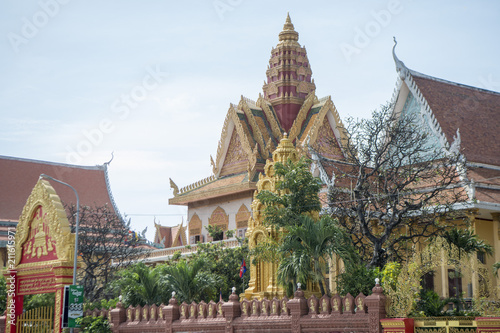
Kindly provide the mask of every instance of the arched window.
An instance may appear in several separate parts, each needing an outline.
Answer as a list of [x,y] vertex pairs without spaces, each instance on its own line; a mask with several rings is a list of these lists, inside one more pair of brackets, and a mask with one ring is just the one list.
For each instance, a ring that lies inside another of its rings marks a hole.
[[195,244],[198,242],[203,242],[202,229],[202,222],[198,215],[195,213],[191,218],[189,222],[189,234],[190,238],[189,244]]
[[237,236],[241,238],[244,238],[248,225],[248,221],[251,215],[250,211],[247,208],[243,203],[237,212],[236,216],[235,221],[236,219]]

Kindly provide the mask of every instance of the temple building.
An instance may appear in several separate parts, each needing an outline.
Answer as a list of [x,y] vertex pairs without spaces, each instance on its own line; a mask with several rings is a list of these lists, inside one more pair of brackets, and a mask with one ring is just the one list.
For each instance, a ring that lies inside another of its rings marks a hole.
[[[73,186],[79,195],[81,206],[99,207],[108,206],[110,211],[120,216],[119,211],[116,205],[110,188],[107,167],[110,162],[95,166],[80,166],[4,156],[0,156],[0,267],[5,267],[7,260],[7,247],[8,236],[13,234],[18,223],[20,215],[33,188],[38,181],[41,174],[45,174]],[[51,181],[51,183],[65,205],[76,205],[75,193],[67,186]]]
[[155,233],[153,242],[153,246],[160,248],[166,248],[177,247],[187,245],[186,232],[186,228],[182,223],[176,226],[172,227],[167,226],[163,226],[159,223],[154,222],[155,229]]
[[[188,206],[188,223],[189,243],[212,241],[206,229],[207,225],[216,225],[225,230],[237,230],[236,235],[243,238],[248,227],[248,220],[251,215],[250,208],[259,175],[263,173],[266,160],[270,158],[285,133],[300,151],[305,153],[304,147],[308,144],[327,157],[342,160],[343,155],[340,143],[343,137],[342,124],[338,113],[330,96],[319,99],[315,94],[315,85],[306,49],[298,43],[299,35],[295,30],[288,15],[283,30],[279,34],[279,43],[272,49],[263,90],[255,102],[242,96],[238,104],[230,104],[223,126],[215,159],[211,157],[213,175],[180,189],[171,179],[174,197],[169,200],[169,204]],[[318,176],[327,174],[318,171]],[[325,182],[331,181],[325,178]]]

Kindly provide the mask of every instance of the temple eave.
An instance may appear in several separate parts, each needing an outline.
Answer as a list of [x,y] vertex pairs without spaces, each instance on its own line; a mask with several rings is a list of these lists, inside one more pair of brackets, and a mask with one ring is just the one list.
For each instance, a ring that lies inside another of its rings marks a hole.
[[187,193],[183,195],[175,197],[169,199],[169,205],[186,205],[203,200],[207,200],[221,197],[226,196],[236,195],[242,193],[255,191],[257,189],[256,182],[248,182],[240,184],[235,184],[218,188],[215,188],[207,191],[192,193]]

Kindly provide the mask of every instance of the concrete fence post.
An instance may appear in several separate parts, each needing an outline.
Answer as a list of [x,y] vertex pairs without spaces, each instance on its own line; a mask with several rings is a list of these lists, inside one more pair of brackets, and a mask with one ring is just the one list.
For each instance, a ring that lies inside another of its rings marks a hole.
[[376,285],[372,290],[372,294],[365,298],[365,304],[368,309],[369,319],[369,333],[382,333],[382,327],[379,320],[386,318],[386,312],[385,308],[386,304],[386,297],[383,293],[383,289],[379,283],[379,278],[375,279]]
[[163,316],[165,320],[165,332],[168,333],[172,333],[173,331],[172,326],[174,321],[179,319],[180,316],[179,311],[179,306],[176,298],[175,297],[175,292],[172,292],[172,297],[169,301],[169,305],[163,308]]
[[122,303],[118,302],[115,309],[110,310],[110,321],[112,328],[113,333],[118,333],[119,331],[119,326],[121,323],[126,321],[126,311],[123,307]]
[[229,298],[229,301],[222,305],[222,309],[224,316],[226,320],[226,326],[225,333],[234,333],[233,320],[236,318],[241,316],[241,311],[239,299],[238,295],[236,293],[236,289],[234,286],[232,289],[232,293]]
[[297,283],[298,287],[294,294],[294,298],[287,302],[287,306],[290,311],[291,319],[291,332],[297,333],[301,333],[300,317],[308,313],[308,306],[306,298],[304,297],[304,293],[301,289],[301,283]]

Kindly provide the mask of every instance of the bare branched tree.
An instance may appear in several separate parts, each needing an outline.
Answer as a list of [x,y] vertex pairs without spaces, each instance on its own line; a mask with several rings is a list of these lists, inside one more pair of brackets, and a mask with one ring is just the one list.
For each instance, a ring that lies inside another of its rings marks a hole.
[[442,147],[437,138],[419,115],[405,114],[394,114],[392,105],[388,104],[381,107],[379,111],[374,111],[371,119],[355,120],[351,118],[346,121],[345,139],[342,143],[345,160],[334,160],[318,156],[324,165],[328,164],[335,174],[335,186],[330,187],[328,199],[329,210],[350,233],[354,243],[369,267],[382,267],[388,260],[403,261],[420,239],[438,234],[456,220],[458,212],[453,206],[467,197],[459,176],[463,166],[462,158],[458,151]]
[[[126,222],[112,210],[108,205],[98,207],[80,206],[79,240],[79,259],[80,265],[77,278],[78,284],[84,286],[84,294],[87,300],[91,302],[107,297],[106,288],[113,278],[116,272],[132,263],[132,259],[140,254],[149,251],[139,242],[140,238],[130,231],[130,220]],[[66,206],[72,232],[75,232],[76,205]]]

